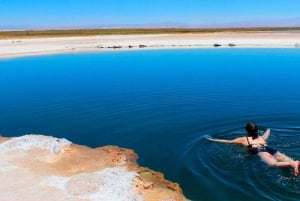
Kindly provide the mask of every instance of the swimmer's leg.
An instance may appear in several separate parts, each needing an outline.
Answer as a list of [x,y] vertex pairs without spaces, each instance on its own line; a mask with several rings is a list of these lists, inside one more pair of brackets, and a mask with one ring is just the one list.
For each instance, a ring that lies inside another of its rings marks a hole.
[[294,175],[297,176],[299,172],[299,161],[295,161],[291,159],[292,160],[284,161],[278,161],[276,157],[267,152],[260,152],[258,154],[262,161],[273,167],[284,168],[289,167],[293,168],[294,172]]
[[291,162],[291,166],[294,168],[294,172],[295,176],[297,176],[299,172],[299,161],[296,161],[292,159],[286,155],[282,153],[278,152],[276,152],[274,156],[277,160],[285,162],[285,161],[287,162]]
[[275,158],[279,161],[289,161],[290,162],[294,160],[292,159],[286,155],[277,151],[274,155]]

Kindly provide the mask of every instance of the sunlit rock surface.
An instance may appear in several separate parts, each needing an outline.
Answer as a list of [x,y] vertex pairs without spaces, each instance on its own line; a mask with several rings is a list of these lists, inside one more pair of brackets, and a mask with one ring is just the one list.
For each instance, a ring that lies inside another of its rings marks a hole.
[[114,146],[107,146],[93,149],[85,146],[76,145],[65,139],[60,139],[52,137],[40,135],[26,135],[21,137],[9,138],[0,137],[0,200],[7,201],[98,201],[140,201],[144,200],[155,201],[179,201],[186,200],[178,184],[173,183],[165,180],[162,174],[143,167],[138,166],[136,162],[137,156],[132,150],[125,149]]

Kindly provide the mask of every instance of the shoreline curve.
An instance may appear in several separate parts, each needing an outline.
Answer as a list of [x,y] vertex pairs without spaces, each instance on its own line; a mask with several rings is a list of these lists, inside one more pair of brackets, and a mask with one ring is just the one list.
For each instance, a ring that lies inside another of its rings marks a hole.
[[150,34],[138,35],[107,35],[91,36],[46,38],[42,37],[38,38],[29,38],[0,39],[0,59],[50,54],[70,53],[89,52],[121,51],[126,50],[170,49],[203,48],[300,48],[300,33],[256,32],[218,32],[216,33],[198,33],[164,34]]

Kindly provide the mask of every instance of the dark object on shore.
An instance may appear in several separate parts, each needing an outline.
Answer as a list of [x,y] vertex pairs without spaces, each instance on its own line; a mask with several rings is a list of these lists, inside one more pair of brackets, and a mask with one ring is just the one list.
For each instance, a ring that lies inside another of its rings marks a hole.
[[237,46],[233,43],[229,43],[228,46],[233,47]]
[[296,43],[295,46],[295,48],[300,48],[300,44],[298,43]]
[[19,40],[17,41],[11,41],[11,43],[19,43],[23,42]]
[[145,45],[139,45],[139,48],[144,48],[148,46]]
[[117,48],[122,48],[122,46],[109,46],[108,48],[119,49]]
[[128,48],[133,48],[133,46],[131,45],[129,45]]
[[212,46],[217,47],[223,46],[220,44],[215,44]]

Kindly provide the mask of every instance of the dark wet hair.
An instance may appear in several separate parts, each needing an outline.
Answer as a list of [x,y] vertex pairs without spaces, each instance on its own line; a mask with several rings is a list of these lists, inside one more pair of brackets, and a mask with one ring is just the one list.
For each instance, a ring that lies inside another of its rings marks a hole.
[[250,138],[251,136],[253,140],[254,139],[258,138],[258,127],[255,123],[251,122],[250,122],[246,124],[245,128],[247,132],[247,134]]

